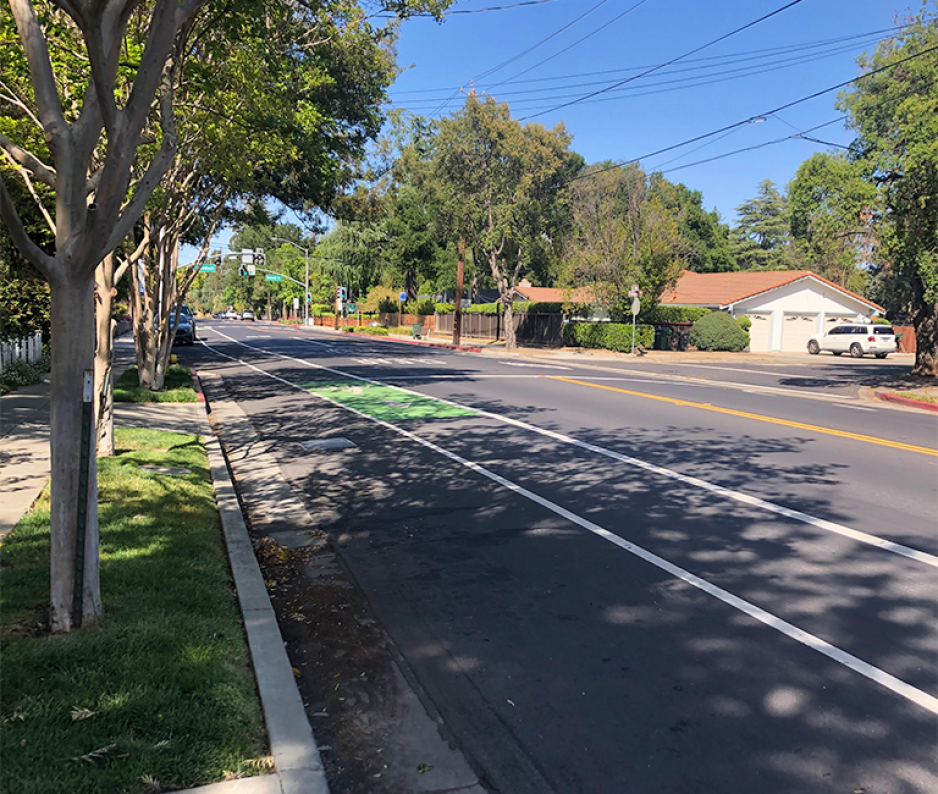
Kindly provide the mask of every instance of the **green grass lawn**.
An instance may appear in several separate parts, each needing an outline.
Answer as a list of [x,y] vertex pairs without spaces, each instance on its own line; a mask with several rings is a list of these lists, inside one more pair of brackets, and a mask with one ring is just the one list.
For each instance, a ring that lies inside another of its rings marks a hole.
[[[105,614],[102,624],[65,635],[48,635],[49,543],[49,501],[47,491],[4,541],[2,551],[0,705],[2,712],[0,790],[23,794],[132,794],[174,789],[262,771],[266,764],[266,740],[240,617],[223,550],[221,532],[204,447],[197,436],[146,430],[116,429],[117,456],[100,460],[101,585]],[[193,473],[180,477],[140,470],[142,464],[186,467]]]
[[933,404],[938,403],[938,399],[934,396],[919,392],[904,391],[900,392],[892,392],[902,397],[903,397],[926,403]]
[[196,402],[197,398],[190,369],[185,366],[174,364],[169,367],[164,382],[164,390],[160,392],[153,392],[148,389],[138,386],[137,366],[133,365],[127,369],[114,385],[114,401],[122,402]]

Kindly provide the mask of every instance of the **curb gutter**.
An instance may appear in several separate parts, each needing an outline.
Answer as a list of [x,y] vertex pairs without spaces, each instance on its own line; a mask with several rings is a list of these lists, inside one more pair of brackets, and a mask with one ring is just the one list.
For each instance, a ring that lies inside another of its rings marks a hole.
[[199,420],[204,438],[217,506],[221,520],[233,578],[243,619],[275,768],[276,774],[212,784],[187,790],[184,794],[330,794],[321,759],[284,646],[277,621],[257,562],[223,452],[209,424],[206,413],[200,411]]
[[921,410],[938,413],[938,403],[929,403],[899,395],[895,393],[882,391],[874,391],[874,397],[878,400],[893,403]]

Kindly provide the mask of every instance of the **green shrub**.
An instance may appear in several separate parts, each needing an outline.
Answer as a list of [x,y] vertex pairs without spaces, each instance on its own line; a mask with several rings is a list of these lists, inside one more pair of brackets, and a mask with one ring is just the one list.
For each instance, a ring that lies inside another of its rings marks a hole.
[[348,333],[357,333],[362,335],[381,336],[387,336],[389,332],[387,328],[376,326],[362,326],[360,327],[347,327],[343,330]]
[[332,316],[334,307],[330,304],[311,304],[310,309],[310,315],[315,317],[328,316]]
[[872,320],[872,324],[889,325],[893,324],[890,321],[883,317],[874,317]]
[[0,374],[0,394],[6,394],[24,386],[40,383],[51,368],[51,356],[44,353],[39,359],[31,363],[19,360],[12,363]]
[[35,278],[19,278],[6,275],[0,279],[0,339],[20,339],[30,336],[37,331],[42,331],[44,341],[50,340],[51,324],[51,302],[49,285],[44,280]]
[[659,306],[645,308],[638,316],[639,322],[646,324],[662,324],[682,322],[694,322],[710,313],[710,309],[687,306]]
[[751,327],[752,323],[751,319],[744,315],[743,316],[737,317],[736,321],[742,330],[748,332]]
[[746,348],[749,343],[749,336],[728,313],[721,311],[714,311],[697,321],[691,329],[689,342],[701,350],[739,352]]
[[495,303],[477,304],[472,304],[464,310],[464,314],[481,314],[487,316],[494,316],[501,311],[499,302],[493,302]]
[[439,314],[443,314],[454,313],[455,309],[455,304],[446,302],[437,302],[435,305],[435,312]]
[[[616,323],[571,323],[563,325],[563,341],[566,346],[576,346],[593,349],[606,349],[621,352],[630,352],[632,344],[632,325]],[[654,339],[654,327],[650,325],[635,325],[635,344],[648,349],[652,348]]]

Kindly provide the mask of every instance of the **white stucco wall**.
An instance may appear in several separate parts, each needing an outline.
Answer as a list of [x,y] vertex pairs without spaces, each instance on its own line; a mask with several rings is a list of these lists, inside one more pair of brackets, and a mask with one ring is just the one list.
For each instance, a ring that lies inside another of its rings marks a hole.
[[785,314],[817,314],[816,333],[824,330],[824,320],[827,315],[851,316],[854,321],[869,319],[873,311],[871,307],[821,282],[810,279],[803,279],[740,302],[732,307],[732,315],[737,316],[752,312],[771,313],[771,324],[769,350],[781,350],[782,340],[782,328]]

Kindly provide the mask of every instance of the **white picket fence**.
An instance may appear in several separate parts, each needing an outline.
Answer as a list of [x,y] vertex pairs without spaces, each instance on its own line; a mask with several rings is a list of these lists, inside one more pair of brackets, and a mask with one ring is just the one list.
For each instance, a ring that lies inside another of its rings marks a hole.
[[39,359],[42,354],[42,334],[40,330],[30,336],[19,340],[0,341],[0,374],[14,362],[22,360],[30,363]]

